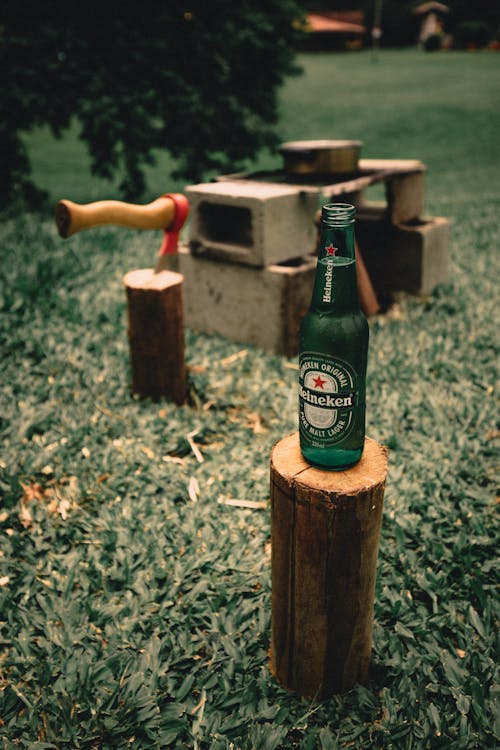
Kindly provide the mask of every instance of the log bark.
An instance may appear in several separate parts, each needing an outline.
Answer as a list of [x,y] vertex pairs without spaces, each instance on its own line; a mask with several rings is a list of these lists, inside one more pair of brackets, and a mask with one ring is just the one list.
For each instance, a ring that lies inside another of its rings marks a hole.
[[298,432],[275,444],[271,456],[272,593],[271,671],[282,685],[307,698],[322,699],[367,682],[372,644],[373,612],[376,571],[387,463],[387,450],[370,438],[366,438],[363,456],[356,466],[346,471],[332,472],[313,468],[305,461],[300,452]]
[[155,272],[151,269],[139,269],[127,273],[122,280],[126,289],[128,308],[128,334],[130,349],[133,393],[156,400],[166,398],[178,404],[184,403],[187,396],[187,382],[185,360],[183,309],[183,278],[181,274],[170,271]]

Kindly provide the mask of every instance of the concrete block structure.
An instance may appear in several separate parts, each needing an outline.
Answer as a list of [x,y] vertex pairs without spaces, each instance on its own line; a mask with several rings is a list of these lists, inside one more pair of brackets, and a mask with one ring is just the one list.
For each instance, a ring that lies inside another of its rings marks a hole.
[[313,188],[261,182],[249,180],[227,180],[188,186],[185,191],[190,203],[190,248],[193,253],[204,257],[259,267],[282,262],[312,252],[315,246],[314,216],[318,205],[318,191]]
[[[310,304],[316,264],[317,211],[326,202],[349,202],[357,206],[356,237],[371,282],[379,298],[390,299],[392,293],[401,291],[418,295],[429,295],[436,286],[447,280],[449,222],[444,218],[423,216],[426,166],[418,160],[359,159],[359,171],[352,179],[332,181],[311,178],[309,185],[279,171],[267,173],[222,175],[213,182],[188,186],[185,191],[191,206],[188,244],[179,251],[179,270],[185,277],[185,322],[188,327],[224,336],[234,341],[251,344],[273,353],[291,357],[297,355],[300,320]],[[384,183],[386,202],[366,201],[366,189],[377,183]]]
[[312,255],[287,261],[281,264],[271,264],[262,268],[234,263],[222,263],[214,258],[193,256],[188,247],[182,245],[179,250],[179,269],[185,279],[185,323],[188,327],[211,334],[219,334],[233,341],[251,344],[270,352],[288,357],[295,356],[298,350],[298,336],[300,322],[310,303],[317,259]]
[[361,159],[359,163],[360,169],[380,175],[384,183],[386,203],[386,216],[388,221],[393,224],[398,224],[408,222],[420,217],[424,210],[426,165],[420,161],[412,159],[399,160],[385,159]]
[[424,209],[426,167],[420,160],[360,159],[359,164],[360,176],[345,182],[322,186],[322,193],[326,200],[339,200],[351,203],[359,208],[370,202],[366,200],[366,189],[375,184],[384,183],[386,201],[384,205],[387,219],[393,224],[397,224],[411,221],[420,217]]
[[388,220],[385,209],[377,206],[366,205],[360,209],[357,215],[356,232],[358,241],[363,252],[363,258],[373,284],[379,295],[399,291],[422,296],[431,294],[436,286],[447,281],[448,275],[448,255],[449,221],[442,217],[424,217],[403,223],[393,224]]
[[396,176],[386,183],[387,217],[390,222],[395,225],[409,222],[419,218],[422,214],[424,210],[425,178],[425,171],[419,171],[409,174]]

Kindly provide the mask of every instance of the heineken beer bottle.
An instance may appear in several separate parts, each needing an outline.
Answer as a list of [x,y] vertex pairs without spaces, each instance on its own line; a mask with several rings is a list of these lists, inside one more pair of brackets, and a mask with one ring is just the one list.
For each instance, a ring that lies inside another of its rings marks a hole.
[[360,307],[357,289],[354,232],[354,220],[355,208],[348,204],[333,203],[322,206],[321,229],[316,274],[311,305],[302,322],[299,346],[299,420],[301,453],[310,464],[329,470],[345,469],[357,463],[363,452],[365,432],[365,385],[369,331],[367,321]]

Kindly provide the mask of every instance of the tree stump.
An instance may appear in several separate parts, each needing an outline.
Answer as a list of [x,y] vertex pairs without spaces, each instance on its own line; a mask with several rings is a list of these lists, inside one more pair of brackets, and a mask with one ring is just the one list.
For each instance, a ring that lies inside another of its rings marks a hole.
[[138,395],[156,400],[166,398],[178,404],[184,403],[187,395],[187,384],[184,348],[183,295],[183,275],[170,271],[155,272],[151,269],[139,269],[127,273],[122,280],[126,288],[128,307],[128,334],[130,349],[132,377],[132,391]]
[[279,441],[272,450],[271,461],[272,589],[271,671],[282,685],[307,698],[322,699],[367,682],[372,643],[373,611],[377,561],[387,464],[387,449],[367,437],[361,461],[349,470],[338,472],[320,470],[310,466],[301,455],[298,432]]

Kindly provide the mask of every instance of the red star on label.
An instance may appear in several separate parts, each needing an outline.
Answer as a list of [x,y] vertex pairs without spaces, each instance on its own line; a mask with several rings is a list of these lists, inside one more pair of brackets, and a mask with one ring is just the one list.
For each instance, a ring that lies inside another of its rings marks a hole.
[[314,379],[314,386],[323,390],[323,387],[326,381],[319,376]]
[[338,249],[331,244],[330,245],[330,246],[326,248],[326,254],[329,256],[335,256],[336,253]]

